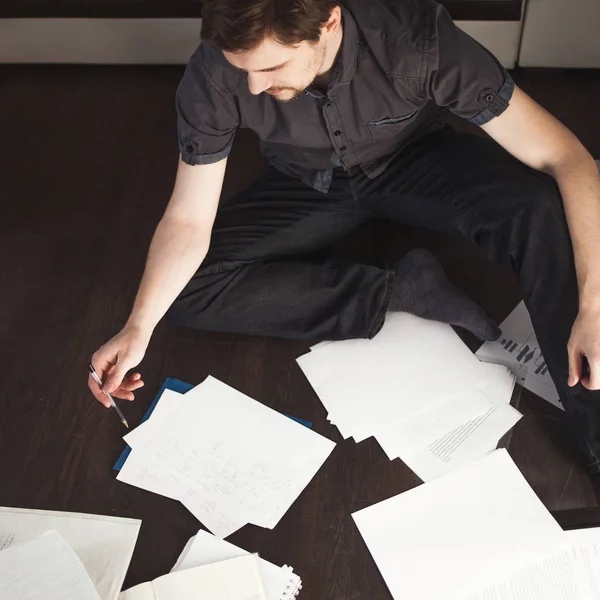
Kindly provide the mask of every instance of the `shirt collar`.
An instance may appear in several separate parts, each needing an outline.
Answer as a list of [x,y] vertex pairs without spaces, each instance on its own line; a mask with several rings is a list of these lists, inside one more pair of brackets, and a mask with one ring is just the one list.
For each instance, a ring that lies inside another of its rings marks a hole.
[[338,80],[334,80],[332,87],[338,84],[344,85],[350,83],[356,69],[359,45],[359,37],[357,25],[351,13],[346,8],[342,6],[343,30],[343,36],[340,54],[338,63],[339,71],[336,73]]
[[[359,44],[358,29],[355,21],[352,15],[345,7],[341,7],[342,13],[343,38],[337,59],[334,65],[331,81],[328,87],[327,94],[331,93],[338,85],[346,85],[350,82],[356,70]],[[314,97],[323,97],[324,95],[316,90],[308,88],[305,92]]]

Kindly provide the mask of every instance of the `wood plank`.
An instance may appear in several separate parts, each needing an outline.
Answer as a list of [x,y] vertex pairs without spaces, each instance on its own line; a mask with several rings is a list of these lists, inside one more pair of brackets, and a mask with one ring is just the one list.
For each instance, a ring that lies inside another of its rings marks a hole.
[[[0,301],[0,415],[0,505],[80,511],[143,518],[144,525],[126,582],[129,586],[166,573],[199,523],[178,503],[117,482],[111,467],[123,447],[122,427],[115,415],[94,402],[87,390],[85,366],[92,352],[124,324],[142,272],[148,242],[170,194],[177,158],[173,96],[183,68],[75,67],[31,67],[0,67],[0,139],[2,195],[0,206],[0,271],[4,276]],[[277,563],[292,564],[305,581],[305,597],[317,600],[333,598],[383,600],[390,596],[350,516],[352,512],[420,484],[418,478],[398,460],[390,462],[372,438],[358,445],[341,439],[336,429],[328,424],[323,407],[295,363],[295,358],[307,350],[308,344],[237,335],[208,333],[160,324],[141,367],[147,384],[134,403],[122,407],[133,424],[137,424],[166,375],[197,383],[210,373],[277,410],[313,421],[315,430],[339,443],[329,460],[273,532],[249,526],[232,536],[232,541]],[[414,246],[428,247],[440,258],[451,278],[500,321],[519,299],[511,274],[490,266],[481,254],[459,239],[380,222],[368,223],[335,250],[340,254],[375,263],[393,260]],[[525,417],[513,434],[509,450],[540,497],[551,510],[597,507],[598,484],[587,476],[549,406],[530,396],[522,400]],[[535,97],[548,100],[552,110],[592,145],[596,108],[586,95],[597,86],[594,74],[522,73],[518,77]],[[226,197],[245,186],[263,168],[252,133],[239,132],[227,174]],[[477,343],[464,335],[474,349]]]

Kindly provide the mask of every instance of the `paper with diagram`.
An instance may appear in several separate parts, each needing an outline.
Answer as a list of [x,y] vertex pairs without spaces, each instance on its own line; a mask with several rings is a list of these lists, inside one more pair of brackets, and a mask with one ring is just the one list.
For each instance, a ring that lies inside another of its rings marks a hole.
[[515,370],[525,367],[526,371],[523,386],[538,395],[560,409],[564,410],[557,391],[538,343],[529,314],[523,301],[517,306],[503,322],[500,326],[502,334],[498,340],[484,343],[475,355],[482,361],[503,364]]
[[202,383],[183,395],[170,395],[160,415],[156,415],[124,438],[133,450],[120,473],[118,479],[179,500],[215,535],[224,538],[248,523],[269,528],[274,527],[314,476],[336,444],[305,427],[210,376]]

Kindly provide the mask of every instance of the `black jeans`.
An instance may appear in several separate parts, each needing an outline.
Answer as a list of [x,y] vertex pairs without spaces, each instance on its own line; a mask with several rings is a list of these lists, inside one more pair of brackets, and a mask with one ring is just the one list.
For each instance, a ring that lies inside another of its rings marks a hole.
[[567,341],[578,310],[578,292],[571,242],[557,185],[551,177],[526,167],[490,139],[463,134],[447,128],[428,135],[401,153],[381,176],[371,180],[358,169],[350,173],[337,170],[330,190],[326,195],[274,170],[218,211],[208,257],[167,314],[176,323],[202,329],[267,335],[297,339],[342,339],[374,336],[383,323],[394,273],[376,267],[312,256],[351,231],[365,220],[377,216],[399,222],[463,236],[483,249],[490,259],[513,269],[530,313],[540,346],[583,451],[600,466],[600,392],[590,392],[579,384],[571,390],[566,383],[568,375]]

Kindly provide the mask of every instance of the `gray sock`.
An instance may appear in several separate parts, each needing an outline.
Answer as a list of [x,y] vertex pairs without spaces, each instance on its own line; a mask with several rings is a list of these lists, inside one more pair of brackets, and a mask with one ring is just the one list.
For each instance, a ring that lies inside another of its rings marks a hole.
[[388,312],[407,312],[423,318],[437,321],[461,327],[469,331],[482,341],[497,339],[501,332],[493,320],[489,318],[481,307],[450,283],[441,266],[430,252],[422,249],[414,249],[407,254],[396,264],[394,284],[390,297]]

